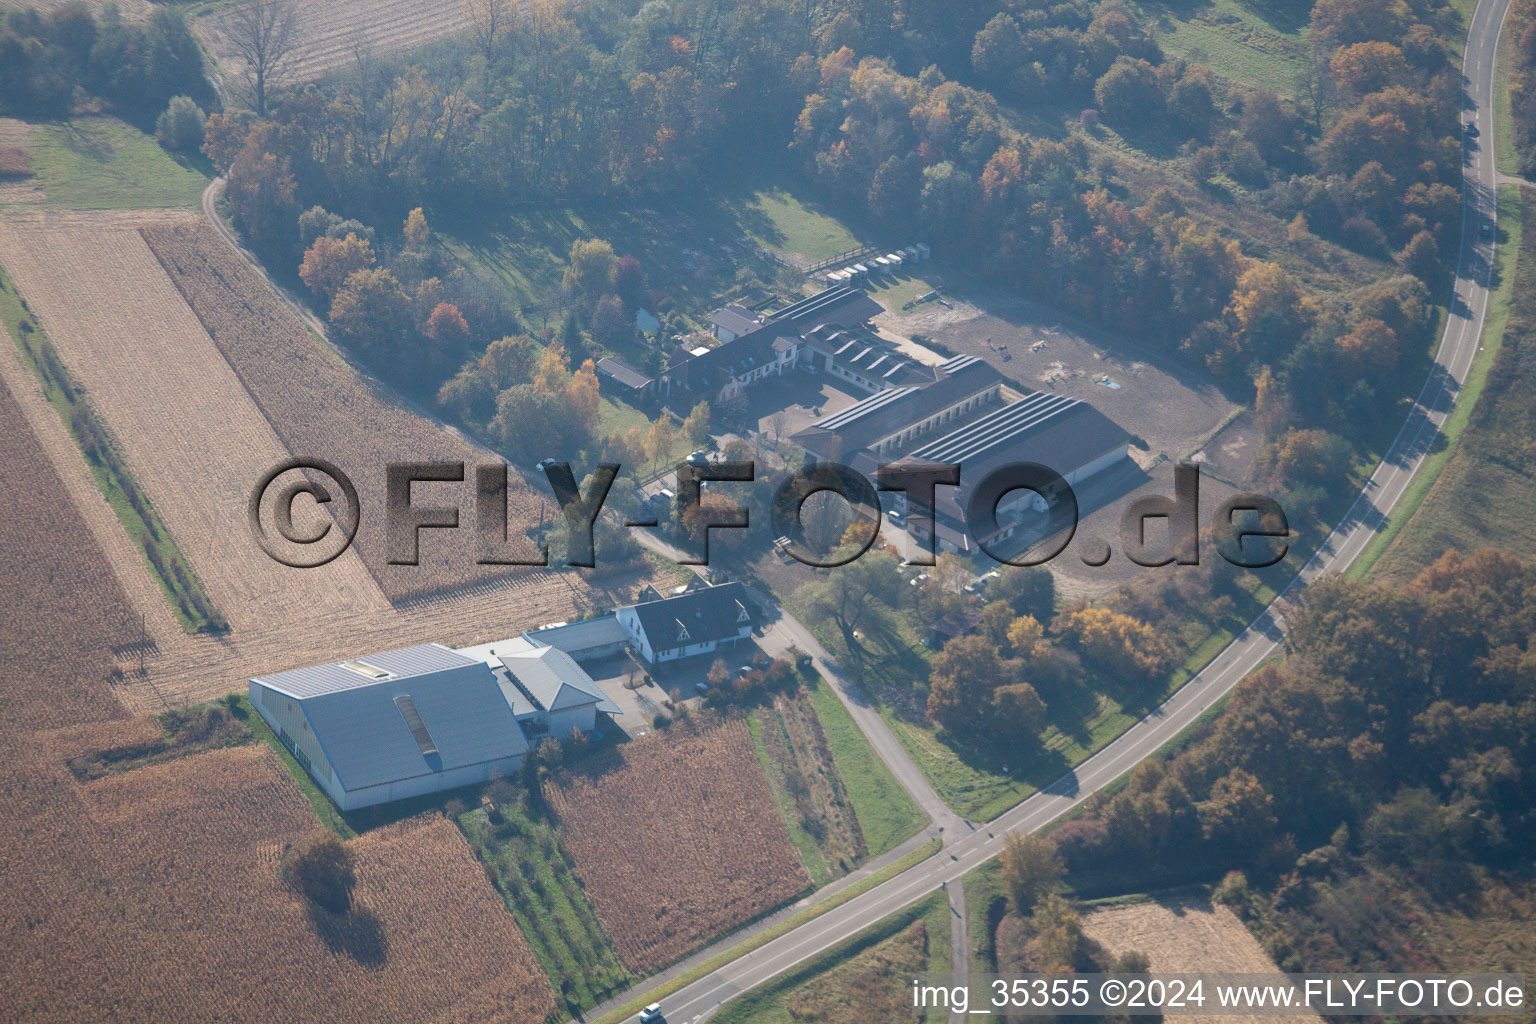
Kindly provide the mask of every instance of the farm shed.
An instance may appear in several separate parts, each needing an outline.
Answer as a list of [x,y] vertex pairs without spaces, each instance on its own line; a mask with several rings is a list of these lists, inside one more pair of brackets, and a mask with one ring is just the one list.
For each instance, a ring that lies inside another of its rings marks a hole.
[[563,651],[578,663],[595,661],[621,654],[628,641],[628,635],[611,613],[600,617],[543,628],[522,635],[536,646],[554,647]]
[[[561,625],[512,638],[461,649],[457,653],[487,664],[525,736],[534,738],[550,735],[562,738],[577,729],[587,733],[599,728],[598,712],[615,716],[622,711],[568,652],[557,646],[539,643],[538,635],[571,628]],[[593,639],[606,639],[617,633],[617,650],[622,650],[627,639],[611,615],[571,625],[578,626],[603,626],[606,632],[590,634]]]
[[751,635],[754,619],[744,586],[738,583],[727,583],[691,591],[685,594],[618,608],[615,614],[636,650],[651,664],[711,653],[723,646],[732,646]]
[[616,357],[602,357],[596,364],[597,371],[603,377],[631,391],[646,391],[654,384],[654,379],[642,371],[623,360]]
[[568,736],[576,729],[588,734],[597,728],[597,713],[620,714],[620,710],[568,654],[554,647],[537,647],[502,655],[499,659],[512,686],[538,710],[530,716],[517,715],[528,736],[547,734],[560,738]]
[[250,679],[250,701],[287,747],[342,811],[487,781],[494,774],[512,774],[519,768],[528,744],[488,665],[442,645],[430,644]]

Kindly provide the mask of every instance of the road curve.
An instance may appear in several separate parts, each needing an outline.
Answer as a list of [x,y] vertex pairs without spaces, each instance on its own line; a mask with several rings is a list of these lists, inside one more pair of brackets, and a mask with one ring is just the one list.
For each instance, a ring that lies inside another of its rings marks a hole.
[[1171,740],[1278,649],[1285,630],[1281,609],[1319,576],[1347,569],[1365,548],[1411,483],[1451,410],[1478,348],[1489,297],[1496,231],[1493,95],[1497,42],[1511,0],[1479,0],[1469,30],[1463,68],[1463,118],[1477,123],[1481,136],[1468,138],[1464,153],[1463,226],[1450,313],[1427,381],[1384,459],[1333,532],[1279,597],[1205,668],[1161,706],[1071,772],[985,826],[953,833],[943,852],[672,994],[661,1002],[668,1024],[696,1024],[732,997],[769,980],[863,930],[996,856],[1007,833],[1042,829]]

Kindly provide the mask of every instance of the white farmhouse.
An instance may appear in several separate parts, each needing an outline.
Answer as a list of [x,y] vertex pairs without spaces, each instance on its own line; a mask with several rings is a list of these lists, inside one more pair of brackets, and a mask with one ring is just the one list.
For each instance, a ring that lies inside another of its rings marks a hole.
[[755,623],[744,586],[733,582],[694,590],[684,594],[618,608],[614,615],[629,637],[633,647],[651,664],[711,653],[723,646],[729,647],[750,636]]

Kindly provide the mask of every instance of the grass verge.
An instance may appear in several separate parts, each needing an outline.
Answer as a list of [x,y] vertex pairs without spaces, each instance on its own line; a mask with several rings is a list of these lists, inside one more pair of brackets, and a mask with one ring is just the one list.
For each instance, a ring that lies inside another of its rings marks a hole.
[[50,405],[55,409],[85,457],[97,486],[130,538],[135,542],[182,627],[188,632],[221,632],[229,628],[223,616],[216,610],[179,547],[126,466],[116,442],[103,421],[95,413],[83,389],[73,379],[32,312],[8,278],[0,270],[0,317],[36,376]]
[[1347,575],[1358,580],[1370,574],[1385,554],[1394,546],[1403,530],[1417,515],[1440,475],[1454,454],[1487,382],[1489,372],[1501,349],[1505,329],[1510,317],[1517,262],[1523,242],[1524,203],[1518,185],[1499,186],[1499,204],[1509,214],[1500,220],[1502,238],[1497,253],[1498,283],[1490,298],[1480,346],[1454,408],[1442,427],[1442,442],[1425,459],[1385,524],[1351,566]]
[[[909,988],[913,977],[950,972],[950,931],[947,898],[939,891],[729,1003],[711,1019],[722,1024],[791,1024],[808,1018],[826,1024],[861,1024],[885,1009],[910,1000]],[[923,1020],[948,1019],[948,1010],[916,1017]]]
[[924,828],[926,817],[871,747],[851,715],[828,685],[816,678],[807,682],[807,690],[863,834],[870,857],[876,857],[895,847]]

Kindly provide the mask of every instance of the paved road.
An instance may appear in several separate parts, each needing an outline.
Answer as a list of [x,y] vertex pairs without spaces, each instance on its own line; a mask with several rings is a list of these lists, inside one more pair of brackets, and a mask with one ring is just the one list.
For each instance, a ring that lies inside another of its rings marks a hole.
[[691,1024],[711,1014],[733,996],[773,978],[980,866],[998,853],[1007,832],[1040,830],[1171,740],[1279,648],[1285,629],[1281,609],[1319,575],[1348,569],[1378,530],[1417,472],[1452,407],[1477,350],[1487,306],[1496,230],[1483,231],[1495,221],[1493,73],[1497,41],[1510,0],[1480,0],[1469,31],[1464,68],[1464,120],[1474,120],[1481,135],[1468,138],[1464,171],[1464,218],[1454,297],[1432,371],[1412,411],[1381,464],[1329,538],[1280,597],[1202,671],[1159,708],[1076,769],[984,827],[953,832],[943,852],[662,1000],[663,1009],[670,1024]]

